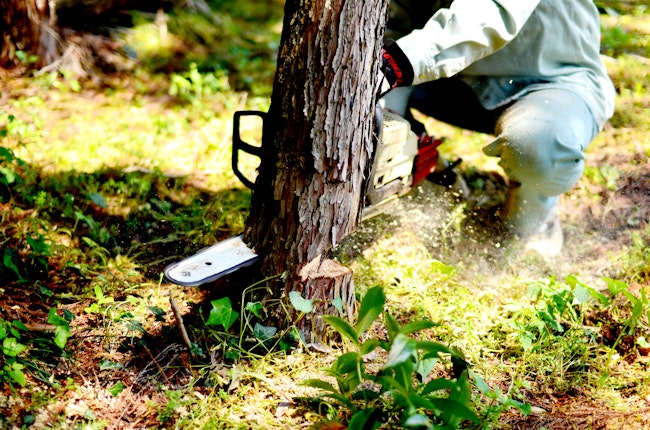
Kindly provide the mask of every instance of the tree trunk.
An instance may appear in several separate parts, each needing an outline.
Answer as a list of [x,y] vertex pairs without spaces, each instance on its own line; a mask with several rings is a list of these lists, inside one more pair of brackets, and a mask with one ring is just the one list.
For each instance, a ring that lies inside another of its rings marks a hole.
[[[350,270],[325,258],[328,250],[356,228],[360,217],[364,188],[364,174],[372,156],[372,138],[381,46],[385,23],[388,0],[356,1],[334,0],[287,0],[280,50],[270,109],[264,124],[263,156],[253,194],[250,213],[246,223],[245,241],[263,257],[262,269],[264,276],[286,273],[272,288],[275,297],[285,297],[289,291],[299,291],[305,299],[316,300],[319,305],[316,314],[333,313],[332,300],[341,298],[345,313],[351,317],[354,311],[354,289]],[[299,326],[308,341],[324,337],[324,332],[321,321],[312,314],[303,319]],[[290,323],[296,315],[277,315],[284,323]]]
[[57,39],[56,20],[50,9],[50,3],[46,0],[0,0],[0,10],[2,14],[0,21],[0,67],[6,67],[21,63],[24,59],[20,59],[19,52],[37,56],[34,66],[41,67],[54,61],[60,55],[60,47]]

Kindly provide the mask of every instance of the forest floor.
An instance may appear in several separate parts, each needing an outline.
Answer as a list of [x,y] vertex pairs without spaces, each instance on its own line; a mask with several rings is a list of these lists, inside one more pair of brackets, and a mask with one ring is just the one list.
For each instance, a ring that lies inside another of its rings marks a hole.
[[[317,347],[287,342],[292,332],[266,332],[263,304],[256,301],[256,284],[180,288],[164,281],[160,271],[168,264],[243,230],[251,195],[230,172],[231,117],[237,109],[267,109],[282,14],[280,1],[247,9],[245,1],[221,15],[217,33],[204,27],[179,11],[163,24],[151,18],[120,35],[118,46],[136,49],[140,64],[125,64],[123,57],[112,72],[92,72],[82,77],[63,72],[28,75],[0,70],[0,340],[0,428],[242,428],[308,428],[326,419],[330,429],[350,418],[350,412],[334,402],[305,401],[319,391],[299,384],[307,378],[327,379],[323,370],[351,345],[337,342]],[[616,113],[588,149],[585,173],[575,188],[561,199],[560,214],[567,242],[558,258],[543,259],[495,236],[494,214],[502,203],[508,184],[496,162],[480,152],[493,136],[467,132],[424,118],[429,133],[447,139],[441,150],[447,159],[463,158],[460,172],[471,193],[464,197],[426,181],[381,214],[365,222],[333,254],[353,269],[359,297],[376,284],[385,288],[388,309],[402,322],[426,318],[439,324],[422,335],[462,351],[473,375],[470,407],[480,418],[480,424],[463,423],[463,428],[544,429],[650,429],[650,144],[650,9],[623,2],[599,2],[611,6],[602,16],[603,54],[618,93]],[[216,59],[200,61],[199,40],[217,42]],[[232,300],[225,310],[238,317],[232,326],[223,321],[223,297]],[[442,360],[434,373],[451,378],[451,366]],[[382,428],[395,428],[400,418],[387,412]],[[249,125],[244,132],[246,139],[259,139],[259,126]],[[151,38],[158,38],[163,50],[147,51]],[[186,328],[191,344],[188,350],[178,330]],[[382,359],[368,356],[369,368]],[[368,336],[384,336],[377,326]],[[253,175],[254,160],[243,166]],[[116,40],[101,39],[108,50]]]

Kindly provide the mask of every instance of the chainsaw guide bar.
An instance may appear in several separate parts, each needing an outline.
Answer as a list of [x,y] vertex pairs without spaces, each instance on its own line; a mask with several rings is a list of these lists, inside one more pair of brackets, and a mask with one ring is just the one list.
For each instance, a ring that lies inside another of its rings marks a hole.
[[164,276],[168,281],[181,286],[195,286],[214,281],[241,268],[252,265],[258,260],[258,256],[243,242],[242,235],[238,235],[211,246],[179,262],[172,264],[164,269]]

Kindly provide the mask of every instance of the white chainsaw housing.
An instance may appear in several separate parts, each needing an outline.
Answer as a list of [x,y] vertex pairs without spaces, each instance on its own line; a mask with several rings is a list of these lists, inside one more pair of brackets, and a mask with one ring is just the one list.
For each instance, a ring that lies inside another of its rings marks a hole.
[[415,158],[418,154],[418,144],[416,135],[411,130],[410,123],[405,119],[389,111],[384,110],[381,134],[377,148],[374,162],[376,166],[371,184],[377,189],[397,179],[401,180],[405,186],[411,186],[408,182],[411,177]]

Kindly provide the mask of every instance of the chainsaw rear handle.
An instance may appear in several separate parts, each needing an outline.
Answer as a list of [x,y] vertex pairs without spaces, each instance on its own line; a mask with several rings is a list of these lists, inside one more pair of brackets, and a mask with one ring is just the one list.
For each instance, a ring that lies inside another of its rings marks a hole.
[[239,151],[242,151],[248,154],[256,156],[261,159],[262,152],[261,150],[261,146],[254,146],[242,140],[240,136],[240,118],[243,116],[258,116],[264,121],[267,113],[260,111],[247,110],[245,111],[238,111],[234,113],[233,122],[233,130],[232,165],[232,169],[237,178],[249,189],[253,189],[255,183],[251,181],[239,170],[238,164],[239,160]]

